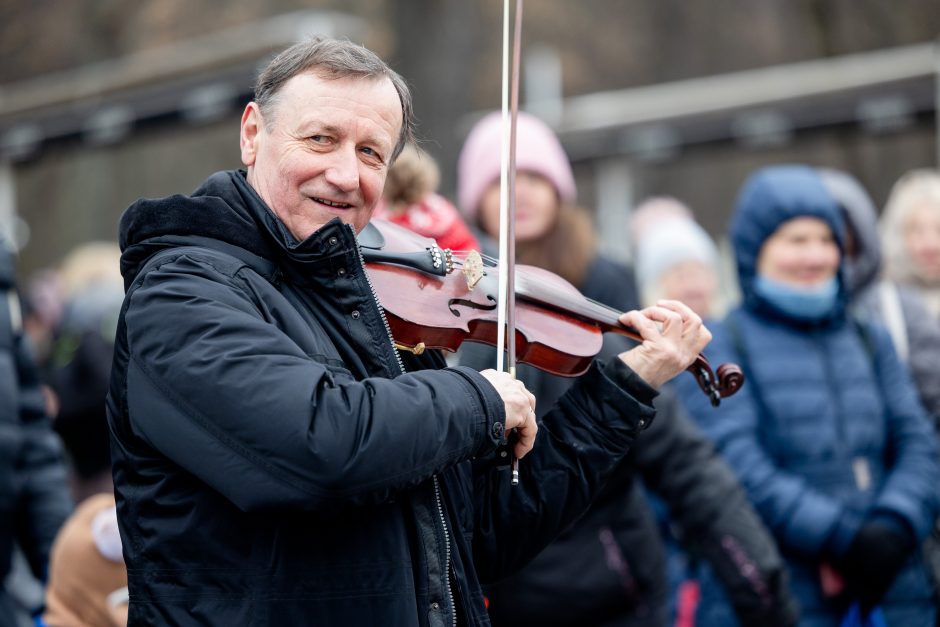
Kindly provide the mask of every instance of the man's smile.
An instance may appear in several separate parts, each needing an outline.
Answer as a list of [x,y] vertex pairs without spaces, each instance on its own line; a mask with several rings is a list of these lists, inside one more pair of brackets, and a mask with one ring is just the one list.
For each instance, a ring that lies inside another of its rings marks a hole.
[[311,200],[330,207],[340,209],[347,209],[353,206],[347,203],[333,201],[322,198],[316,197],[312,197]]

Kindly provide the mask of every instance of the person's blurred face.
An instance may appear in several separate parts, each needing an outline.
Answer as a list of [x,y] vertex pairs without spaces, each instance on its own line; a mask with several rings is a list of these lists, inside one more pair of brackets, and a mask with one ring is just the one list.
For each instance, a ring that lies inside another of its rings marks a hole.
[[[516,177],[516,208],[515,231],[516,240],[520,242],[536,240],[546,235],[555,223],[560,209],[560,203],[555,188],[547,178],[531,172],[519,171]],[[494,238],[499,236],[499,181],[497,180],[487,189],[482,198],[480,208],[480,224],[487,234]]]
[[913,262],[918,275],[931,282],[940,282],[940,206],[933,206],[929,204],[923,204],[912,211],[905,222],[904,227],[904,236],[905,244]]
[[840,259],[840,253],[833,234],[827,223],[820,219],[809,217],[798,217],[783,223],[764,243],[758,256],[757,272],[768,278],[798,288],[813,288],[837,275]]
[[711,314],[710,310],[715,298],[718,285],[717,277],[714,270],[706,264],[699,261],[689,260],[675,265],[663,272],[659,279],[659,294],[662,298],[681,301],[687,305],[699,315],[705,317]]
[[284,83],[264,120],[257,104],[252,102],[246,107],[241,124],[241,158],[247,169],[247,180],[298,241],[303,241],[336,216],[359,231],[367,224],[380,197],[401,127],[402,110],[397,92],[390,79],[349,78],[325,79],[310,71],[295,76]]

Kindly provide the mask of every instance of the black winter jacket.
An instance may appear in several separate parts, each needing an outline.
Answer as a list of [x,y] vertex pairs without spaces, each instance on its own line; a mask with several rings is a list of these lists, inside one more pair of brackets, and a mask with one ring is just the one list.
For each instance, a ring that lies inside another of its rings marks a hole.
[[467,368],[444,369],[440,355],[401,356],[393,349],[382,312],[374,298],[352,229],[335,220],[298,244],[249,186],[242,172],[216,173],[192,195],[135,203],[121,222],[122,268],[128,289],[119,325],[108,405],[116,496],[129,578],[131,624],[290,625],[488,625],[480,585],[523,565],[586,507],[640,429],[651,420],[653,391],[622,364],[595,365],[547,417],[534,451],[523,460],[521,486],[513,487],[490,455],[502,440],[504,413],[500,397],[481,375]]
[[2,584],[9,574],[14,541],[21,547],[35,576],[44,580],[50,551],[57,531],[68,515],[72,506],[68,489],[60,442],[50,427],[39,379],[26,338],[22,331],[21,314],[15,288],[13,258],[0,244],[0,389],[0,627],[16,624],[11,603],[3,591]]

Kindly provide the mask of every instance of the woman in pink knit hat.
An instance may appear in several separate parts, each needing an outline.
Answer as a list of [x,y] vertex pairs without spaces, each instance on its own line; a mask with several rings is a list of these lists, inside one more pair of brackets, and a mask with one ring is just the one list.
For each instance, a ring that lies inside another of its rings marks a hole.
[[[625,459],[584,517],[544,550],[520,572],[488,587],[489,616],[494,627],[537,624],[541,627],[665,627],[668,595],[663,547],[639,478],[666,501],[677,527],[706,542],[702,555],[727,577],[728,589],[739,591],[732,602],[743,611],[765,602],[761,611],[743,615],[745,625],[772,627],[791,624],[794,613],[785,584],[766,584],[766,599],[756,600],[729,555],[720,551],[718,537],[731,536],[756,577],[771,581],[782,566],[771,539],[747,504],[743,491],[703,437],[693,427],[667,389],[656,400],[657,418],[629,457]],[[639,306],[632,272],[598,253],[590,214],[575,204],[575,183],[567,157],[552,129],[536,118],[520,112],[517,126],[516,261],[548,269],[568,280],[586,296],[623,312]],[[491,238],[498,233],[499,181],[501,115],[493,114],[483,118],[469,134],[458,162],[458,204],[469,222]],[[516,375],[537,398],[536,410],[541,417],[563,395],[572,381],[519,364]],[[460,363],[479,369],[494,367],[495,349],[470,342],[461,347]],[[600,357],[623,351],[630,342],[608,333]]]
[[[576,186],[568,158],[553,131],[535,116],[520,112],[518,118],[516,164],[516,257],[518,262],[545,268],[565,278],[588,296],[624,311],[638,307],[632,272],[599,254],[591,217],[586,210],[575,205]],[[491,113],[480,120],[467,137],[459,158],[457,187],[458,205],[468,223],[475,226],[488,237],[495,238],[498,234],[501,122],[500,113]]]

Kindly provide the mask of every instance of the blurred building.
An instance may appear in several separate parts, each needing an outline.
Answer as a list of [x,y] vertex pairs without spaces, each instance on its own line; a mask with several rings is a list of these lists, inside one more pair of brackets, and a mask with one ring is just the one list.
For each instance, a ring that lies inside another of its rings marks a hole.
[[[622,234],[631,205],[647,195],[669,193],[689,204],[712,235],[722,234],[737,188],[751,170],[767,163],[798,161],[847,169],[869,186],[877,203],[883,201],[892,182],[906,169],[937,164],[937,55],[933,42],[940,30],[940,5],[934,0],[715,0],[706,4],[661,0],[529,0],[523,20],[523,106],[547,119],[558,131],[574,163],[582,202],[595,210],[610,253],[629,257]],[[0,228],[22,246],[20,266],[25,272],[53,263],[80,242],[115,238],[119,215],[135,198],[190,191],[213,170],[238,167],[237,124],[257,69],[277,50],[313,33],[347,37],[375,49],[411,82],[423,145],[441,164],[443,193],[450,195],[457,152],[475,115],[499,105],[502,3],[497,0],[273,0],[269,3],[203,0],[77,1],[68,3],[28,3],[23,0],[0,0],[0,52],[8,62],[0,70]]]
[[131,201],[143,196],[160,196],[191,191],[212,171],[238,167],[238,121],[243,106],[251,99],[253,81],[259,69],[278,51],[312,33],[363,40],[365,33],[364,21],[349,15],[320,11],[285,14],[128,55],[26,80],[0,91],[0,218],[21,248],[21,268],[31,269],[55,262],[73,247],[85,241],[116,239],[119,215]]
[[595,209],[606,248],[614,255],[629,257],[622,238],[629,216],[628,208],[650,195],[667,193],[686,200],[695,209],[698,219],[720,238],[725,229],[734,195],[748,174],[761,164],[796,162],[833,167],[855,173],[879,199],[884,199],[895,180],[907,169],[937,165],[940,154],[937,113],[940,96],[940,44],[925,43],[630,89],[595,93],[563,100],[553,120],[582,178],[581,197]]

